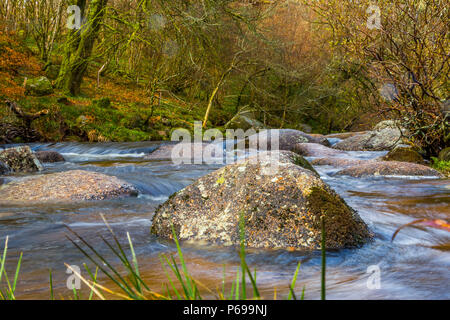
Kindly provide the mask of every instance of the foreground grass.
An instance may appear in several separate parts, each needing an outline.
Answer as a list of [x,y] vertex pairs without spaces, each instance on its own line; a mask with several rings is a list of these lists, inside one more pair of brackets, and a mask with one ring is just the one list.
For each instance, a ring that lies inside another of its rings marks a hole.
[[[225,271],[220,288],[214,291],[204,285],[190,274],[179,243],[174,230],[173,231],[175,244],[177,249],[178,263],[174,255],[169,256],[164,254],[160,254],[160,259],[167,281],[162,292],[155,291],[141,276],[138,261],[130,235],[127,233],[128,244],[131,255],[127,255],[123,246],[105,219],[103,218],[106,225],[112,236],[112,242],[101,236],[103,242],[120,261],[120,267],[114,265],[73,229],[66,227],[73,237],[67,237],[78,250],[83,253],[88,260],[94,264],[95,268],[94,272],[85,264],[83,265],[90,277],[84,277],[66,263],[66,265],[90,290],[88,297],[82,297],[80,292],[73,288],[73,299],[77,300],[82,299],[90,300],[94,299],[106,300],[110,297],[128,300],[203,300],[202,291],[218,300],[232,300],[263,299],[258,288],[256,270],[251,271],[246,261],[245,238],[245,226],[241,221],[240,263],[230,289],[225,289]],[[4,268],[6,261],[8,239],[7,238],[0,264],[0,281],[2,274],[6,281],[6,287],[0,293],[0,300],[15,300],[15,290],[19,275],[22,253],[18,263],[14,279],[11,285]],[[294,291],[300,268],[299,262],[289,286],[289,292],[285,299],[290,300],[304,299],[305,287],[298,297]],[[321,297],[325,300],[325,249],[322,245],[322,290]],[[97,278],[100,270],[113,283],[115,287],[108,287],[99,283]],[[49,295],[51,300],[55,299],[53,286],[52,271],[49,275]],[[119,271],[119,267],[125,269],[126,275]],[[325,235],[323,231],[323,243],[325,243]],[[277,298],[275,291],[273,299]]]
[[440,171],[447,176],[450,177],[450,161],[446,161],[440,160],[437,158],[433,157],[432,160],[433,162],[432,167],[437,170]]

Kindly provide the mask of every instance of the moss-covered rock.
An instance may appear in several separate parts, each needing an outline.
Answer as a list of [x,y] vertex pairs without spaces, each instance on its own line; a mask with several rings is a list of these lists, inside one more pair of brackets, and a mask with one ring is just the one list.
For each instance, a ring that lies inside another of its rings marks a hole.
[[319,249],[321,245],[320,217],[324,214],[327,231],[326,248],[339,248],[360,246],[372,236],[366,225],[355,211],[348,206],[341,197],[337,194],[313,172],[298,165],[306,160],[299,162],[299,155],[286,151],[273,151],[260,154],[234,164],[228,165],[201,178],[191,185],[173,195],[155,211],[151,232],[164,238],[172,239],[172,224],[179,240],[201,243],[212,243],[220,245],[238,245],[240,241],[239,224],[242,215],[245,222],[245,239],[247,247],[260,248]]
[[7,165],[12,172],[22,173],[26,173],[35,172],[43,170],[42,165],[36,157],[32,152],[29,146],[19,146],[21,147],[9,148],[4,150],[0,152],[0,161]]
[[406,145],[399,145],[392,150],[390,151],[384,156],[381,159],[385,161],[394,161],[407,162],[423,164],[425,163],[423,157],[415,150],[411,147]]
[[26,81],[25,88],[25,93],[26,95],[37,96],[43,96],[51,94],[54,92],[52,85],[49,79],[45,77],[42,76],[37,78],[29,79]]

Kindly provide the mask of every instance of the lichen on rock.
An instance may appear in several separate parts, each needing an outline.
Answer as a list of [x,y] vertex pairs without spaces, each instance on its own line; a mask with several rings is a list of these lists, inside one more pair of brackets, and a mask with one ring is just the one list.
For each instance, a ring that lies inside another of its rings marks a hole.
[[[239,224],[242,214],[245,224],[245,239],[248,247],[259,248],[274,248],[319,249],[321,245],[321,230],[318,223],[321,215],[325,215],[326,225],[330,228],[331,234],[327,239],[327,248],[356,247],[372,236],[366,225],[357,214],[327,184],[322,181],[317,173],[298,165],[304,162],[297,159],[301,156],[288,151],[273,151],[256,155],[236,163],[228,165],[201,178],[189,186],[171,196],[165,203],[158,207],[154,216],[151,232],[164,238],[172,239],[172,224],[178,238],[183,241],[192,241],[198,243],[212,243],[220,245],[238,245],[240,241]],[[278,168],[270,174],[264,174],[268,167],[274,166],[272,158],[276,152],[278,160],[276,164]]]
[[90,200],[99,200],[115,198],[121,196],[128,196],[137,194],[135,187],[113,176],[109,176],[104,174],[80,170],[73,170],[64,172],[40,175],[28,177],[13,181],[0,187],[0,203],[6,203],[11,204],[29,202],[27,203],[58,202],[66,202]]
[[29,146],[18,146],[20,147],[9,148],[4,150],[0,152],[0,161],[4,163],[12,172],[21,173],[29,173],[44,170],[40,162],[32,152]]

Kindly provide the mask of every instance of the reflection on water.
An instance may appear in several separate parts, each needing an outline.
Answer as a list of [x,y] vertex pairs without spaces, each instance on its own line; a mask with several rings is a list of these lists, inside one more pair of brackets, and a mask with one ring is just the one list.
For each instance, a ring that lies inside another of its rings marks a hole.
[[[89,262],[67,239],[68,232],[64,225],[69,226],[97,247],[100,252],[116,262],[98,235],[110,238],[99,214],[103,213],[121,240],[126,244],[126,232],[130,232],[140,263],[143,276],[154,290],[160,291],[166,279],[160,264],[159,255],[175,253],[174,245],[149,234],[153,212],[168,196],[193,182],[197,178],[217,169],[219,165],[174,165],[168,161],[156,160],[144,160],[144,156],[157,148],[158,142],[110,143],[84,144],[80,143],[30,144],[34,150],[55,150],[63,154],[68,162],[45,165],[47,173],[77,169],[94,171],[116,176],[137,186],[140,192],[139,197],[104,201],[64,204],[0,207],[0,242],[9,236],[8,266],[11,270],[20,252],[24,253],[17,298],[49,299],[48,285],[49,269],[52,269],[57,295],[67,297],[71,294],[65,287],[67,276],[64,263],[81,266]],[[450,299],[450,265],[450,237],[445,231],[415,227],[406,228],[400,232],[393,244],[390,240],[393,232],[401,225],[420,218],[449,219],[450,180],[440,180],[396,178],[354,178],[333,176],[337,169],[329,166],[316,167],[323,179],[335,189],[359,213],[376,235],[376,240],[359,249],[328,252],[327,297],[331,299]],[[316,252],[289,252],[281,250],[249,250],[248,265],[257,269],[257,279],[264,297],[273,299],[275,287],[278,299],[285,296],[298,262],[302,263],[297,285],[298,293],[305,286],[305,298],[317,300],[320,296],[320,254]],[[240,261],[236,248],[184,245],[183,249],[190,269],[195,278],[212,290],[206,296],[213,297],[225,275],[227,289],[231,284]],[[373,291],[367,288],[367,268],[372,265],[380,266],[381,288]],[[384,153],[354,152],[350,156],[370,160]],[[6,177],[8,181],[17,177]]]

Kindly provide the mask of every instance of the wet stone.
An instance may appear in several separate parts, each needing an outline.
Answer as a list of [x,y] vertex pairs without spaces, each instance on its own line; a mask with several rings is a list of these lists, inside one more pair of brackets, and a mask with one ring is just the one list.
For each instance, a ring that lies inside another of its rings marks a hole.
[[[169,239],[173,237],[172,224],[179,240],[199,243],[210,243],[227,246],[238,245],[240,241],[239,230],[241,214],[245,222],[245,236],[247,246],[251,248],[319,249],[321,245],[320,215],[325,214],[327,233],[327,248],[342,248],[359,246],[372,237],[368,227],[355,211],[314,172],[299,165],[298,155],[288,151],[274,151],[261,154],[224,167],[201,178],[189,186],[171,196],[165,203],[158,207],[154,216],[151,231],[158,236]],[[273,171],[273,155],[278,152],[277,170]]]
[[92,172],[80,170],[73,170],[64,172],[33,176],[20,179],[1,186],[0,189],[0,203],[47,202],[57,202],[110,199],[122,196],[129,196],[136,195],[137,191],[134,186],[113,176]]

